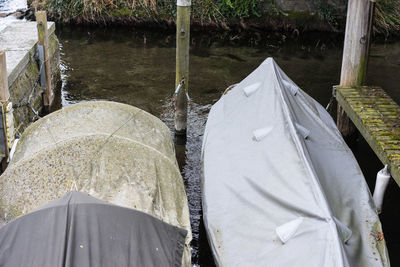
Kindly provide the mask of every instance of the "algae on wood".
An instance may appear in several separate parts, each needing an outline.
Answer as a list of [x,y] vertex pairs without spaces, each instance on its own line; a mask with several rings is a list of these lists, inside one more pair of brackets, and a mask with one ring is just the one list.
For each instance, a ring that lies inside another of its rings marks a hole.
[[353,122],[365,139],[382,162],[389,165],[391,174],[400,186],[400,108],[380,87],[348,87],[336,86],[336,99],[348,116]]
[[191,0],[177,0],[176,40],[176,77],[175,81],[176,87],[181,83],[182,79],[184,79],[183,86],[178,92],[176,97],[175,114],[175,132],[179,135],[186,136],[187,122],[187,98],[186,94],[189,88],[189,52],[190,30],[190,16]]
[[48,107],[52,105],[53,99],[53,93],[51,81],[51,71],[49,57],[50,59],[49,52],[49,38],[47,28],[47,18],[46,11],[37,11],[35,15],[36,15],[37,26],[38,32],[38,45],[39,49],[43,49],[44,59],[40,66],[45,68],[45,80],[46,78],[45,84],[46,90],[44,96],[44,105]]
[[[370,43],[370,36],[373,17],[374,3],[368,0],[353,0],[348,2],[347,19],[342,63],[340,85],[343,86],[360,86],[365,84]],[[355,130],[354,126],[340,105],[338,105],[337,112],[337,124],[339,129],[343,136],[347,137],[354,134]]]

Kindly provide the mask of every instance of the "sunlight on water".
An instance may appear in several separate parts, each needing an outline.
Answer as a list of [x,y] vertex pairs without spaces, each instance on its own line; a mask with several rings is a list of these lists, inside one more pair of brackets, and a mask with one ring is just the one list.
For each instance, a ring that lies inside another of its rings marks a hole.
[[8,13],[13,12],[19,9],[22,9],[27,8],[27,1],[25,0],[0,0],[0,13]]

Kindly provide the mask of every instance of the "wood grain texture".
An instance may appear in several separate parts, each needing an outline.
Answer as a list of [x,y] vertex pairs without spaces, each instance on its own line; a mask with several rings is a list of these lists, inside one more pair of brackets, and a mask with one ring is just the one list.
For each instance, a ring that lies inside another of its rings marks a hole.
[[[343,52],[340,85],[343,86],[358,86],[365,85],[369,53],[370,41],[370,35],[374,10],[374,3],[368,0],[349,0],[348,4],[347,19]],[[356,132],[356,128],[346,114],[342,107],[338,104],[337,111],[337,127],[345,138],[354,136]]]
[[339,103],[360,132],[373,150],[382,162],[389,165],[391,174],[400,186],[400,108],[393,99],[392,99],[381,89],[383,88],[362,86],[358,87],[348,87],[336,86],[336,98]]
[[3,151],[1,151],[1,156],[7,159],[8,157],[9,152],[7,136],[7,127],[6,122],[7,120],[6,115],[6,111],[7,105],[9,102],[10,95],[8,85],[8,77],[6,63],[6,52],[4,51],[0,51],[0,91],[1,106],[2,116],[2,128],[3,132],[1,134],[1,140],[4,145],[1,146]]
[[174,120],[175,124],[175,132],[182,135],[186,135],[187,123],[187,100],[186,93],[189,89],[189,52],[190,30],[190,6],[177,6],[177,18],[176,25],[177,23],[176,44],[177,44],[176,51],[176,85],[177,87],[183,77],[185,79],[184,88],[181,89],[176,97],[175,112]]
[[46,81],[46,88],[44,96],[44,105],[47,107],[51,106],[53,102],[53,93],[51,81],[51,65],[49,59],[49,45],[47,27],[47,16],[45,11],[37,11],[36,13],[36,17],[38,33],[38,45],[39,45],[43,46],[44,52],[44,62]]
[[366,0],[349,0],[348,9],[343,54],[340,85],[343,86],[357,86],[364,85],[366,81],[366,75],[368,59],[370,38],[370,33],[372,22],[372,18],[374,6],[373,2]]
[[8,85],[8,77],[6,63],[6,52],[4,51],[0,51],[0,98],[2,102],[8,101],[9,97],[10,97]]

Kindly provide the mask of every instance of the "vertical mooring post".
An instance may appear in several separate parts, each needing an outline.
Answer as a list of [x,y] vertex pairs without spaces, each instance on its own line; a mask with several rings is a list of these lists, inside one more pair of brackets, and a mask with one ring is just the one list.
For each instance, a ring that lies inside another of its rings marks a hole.
[[190,18],[191,0],[177,0],[176,40],[176,88],[184,78],[183,86],[177,93],[175,105],[174,123],[175,127],[175,135],[185,137],[187,128],[187,95],[189,83],[189,52],[190,30]]
[[10,95],[8,85],[8,77],[6,63],[6,55],[5,51],[0,51],[0,98],[2,106],[2,126],[3,130],[1,138],[2,144],[0,144],[1,149],[1,153],[5,154],[4,155],[4,158],[2,162],[2,170],[4,170],[6,166],[6,164],[9,154],[9,149],[7,137],[7,120],[6,116],[7,110],[7,106],[9,102]]
[[[348,3],[347,18],[343,54],[341,73],[340,86],[345,86],[352,87],[365,85],[370,45],[370,37],[374,11],[374,2],[367,0],[349,0]],[[337,124],[338,128],[344,137],[348,137],[354,134],[356,129],[354,125],[344,111],[338,104],[337,113]]]
[[40,77],[41,75],[41,86],[45,88],[44,101],[44,105],[47,109],[52,105],[53,99],[53,93],[51,83],[51,71],[49,57],[49,46],[47,24],[47,18],[46,11],[37,11],[36,16],[38,35],[38,48],[41,70]]

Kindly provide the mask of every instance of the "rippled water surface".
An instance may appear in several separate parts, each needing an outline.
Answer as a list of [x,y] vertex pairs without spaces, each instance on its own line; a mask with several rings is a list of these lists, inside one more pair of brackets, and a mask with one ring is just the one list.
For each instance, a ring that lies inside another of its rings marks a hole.
[[[263,43],[250,41],[238,44],[233,37],[228,41],[217,36],[194,35],[191,41],[190,56],[190,96],[192,100],[189,111],[188,139],[186,146],[177,145],[176,150],[188,194],[194,239],[192,243],[193,253],[193,263],[203,266],[212,266],[212,259],[201,222],[200,164],[201,141],[205,122],[211,105],[217,101],[227,86],[239,82],[260,64],[266,57],[274,57],[282,69],[304,90],[325,106],[329,102],[332,85],[338,84],[341,61],[341,48],[336,36],[325,36],[315,35],[306,39],[291,40],[284,37],[277,37]],[[170,108],[170,99],[174,89],[175,65],[175,50],[174,35],[137,31],[130,29],[80,29],[67,27],[59,28],[57,33],[61,42],[63,79],[62,102],[64,106],[81,101],[98,100],[109,100],[121,102],[139,107],[163,119],[172,130],[172,112]],[[370,84],[383,86],[396,101],[400,102],[400,41],[389,44],[373,44],[368,78]],[[396,251],[400,249],[400,208],[397,204],[400,198],[400,190],[393,181],[388,188],[382,220],[393,266],[400,266]],[[353,148],[355,154],[371,187],[373,187],[376,173],[382,166],[380,162],[362,139],[361,137]],[[273,33],[266,33],[266,40]]]

